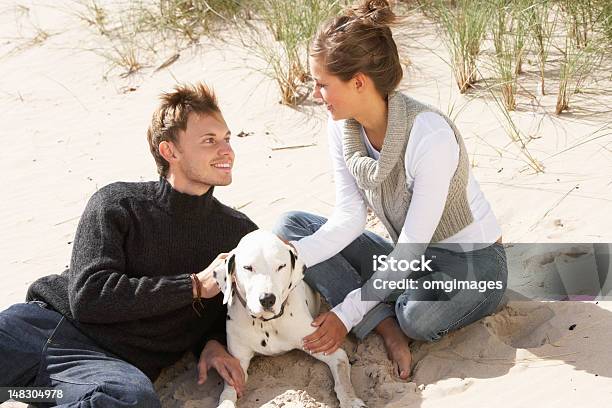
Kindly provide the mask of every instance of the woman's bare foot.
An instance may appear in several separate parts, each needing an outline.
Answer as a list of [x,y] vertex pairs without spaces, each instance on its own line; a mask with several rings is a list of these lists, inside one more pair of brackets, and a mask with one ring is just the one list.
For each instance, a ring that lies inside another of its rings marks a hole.
[[404,334],[394,318],[390,317],[382,321],[375,329],[377,333],[381,335],[384,341],[386,350],[389,358],[393,363],[396,370],[396,374],[402,379],[408,379],[411,371],[411,354],[409,346],[411,340]]

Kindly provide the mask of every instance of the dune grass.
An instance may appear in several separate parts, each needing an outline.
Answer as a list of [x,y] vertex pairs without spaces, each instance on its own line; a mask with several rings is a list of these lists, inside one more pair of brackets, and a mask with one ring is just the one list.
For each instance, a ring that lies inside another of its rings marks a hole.
[[514,36],[512,47],[515,61],[515,74],[519,75],[523,73],[522,65],[526,54],[528,50],[528,42],[529,16],[528,11],[533,4],[533,0],[515,0],[511,2],[511,25],[510,29]]
[[92,50],[107,59],[111,63],[111,68],[118,67],[123,70],[120,76],[128,76],[156,63],[157,59],[167,57],[169,52],[173,54],[188,46],[198,43],[202,36],[213,36],[228,23],[232,22],[242,14],[243,8],[242,2],[238,0],[138,0],[114,3],[103,3],[97,0],[80,0],[72,13],[96,30],[104,39],[104,46]]
[[243,9],[243,2],[237,0],[156,0],[153,5],[140,6],[140,11],[143,25],[162,32],[175,33],[193,43],[198,41],[201,36],[210,34],[224,22],[232,21]]
[[568,35],[565,39],[564,45],[560,50],[562,56],[559,73],[559,85],[557,95],[557,100],[555,110],[556,114],[560,114],[570,108],[570,101],[573,95],[579,92],[581,86],[588,77],[591,72],[600,64],[604,54],[601,44],[594,40],[588,41],[584,44],[572,35]]
[[87,23],[91,26],[96,28],[101,35],[108,35],[109,33],[107,28],[108,18],[108,14],[106,10],[98,1],[94,0],[89,1],[81,4],[81,9],[77,8],[76,12],[77,16]]
[[309,78],[307,54],[307,44],[323,21],[336,14],[347,1],[343,0],[248,0],[136,0],[125,3],[111,11],[96,0],[83,1],[76,15],[105,37],[110,44],[104,52],[97,52],[103,55],[115,66],[122,67],[124,76],[132,74],[143,68],[160,62],[155,60],[177,53],[183,48],[196,44],[204,36],[215,37],[221,40],[231,40],[238,36],[246,47],[264,61],[267,67],[265,72],[276,81],[283,103],[292,106],[298,105],[309,92]]
[[526,9],[526,14],[528,21],[528,33],[537,62],[540,77],[539,92],[542,96],[547,94],[545,86],[546,78],[545,70],[547,66],[554,33],[558,23],[559,18],[557,8],[552,7],[552,0],[541,0],[535,2]]
[[[336,14],[350,0],[242,0],[136,0],[118,3],[114,8],[97,0],[80,0],[81,6],[75,13],[105,39],[104,45],[94,50],[109,60],[112,66],[121,68],[124,77],[172,58],[182,49],[197,44],[202,36],[216,36],[222,40],[237,35],[251,52],[264,61],[266,74],[273,78],[279,90],[281,103],[293,106],[301,104],[311,89],[306,46],[323,21]],[[483,65],[482,52],[492,40],[493,48],[486,53],[491,55],[485,73],[494,77],[493,85],[499,92],[506,109],[513,110],[517,105],[517,90],[520,86],[522,66],[526,59],[536,60],[540,78],[539,93],[546,94],[546,80],[559,84],[556,112],[560,113],[568,109],[572,97],[600,62],[603,56],[612,49],[612,1],[605,0],[418,0],[419,10],[434,19],[440,30],[449,53],[449,61],[456,84],[461,93],[466,93],[480,80],[479,65]],[[559,72],[559,77],[550,77],[550,72]],[[550,53],[556,54],[551,62]]]
[[602,11],[601,21],[603,32],[607,40],[608,45],[612,45],[612,1],[602,1],[601,13]]
[[432,0],[425,5],[442,28],[446,46],[451,56],[451,65],[456,83],[461,93],[465,93],[477,80],[477,60],[484,40],[489,19],[489,5],[487,0],[458,0],[450,2],[442,0]]
[[248,21],[246,25],[247,29],[243,31],[243,42],[253,50],[267,65],[266,73],[274,79],[279,89],[282,103],[291,106],[295,106],[305,99],[310,91],[308,84],[310,77],[309,73],[307,48],[318,27],[326,20],[340,11],[343,2],[326,0],[296,0],[291,2],[280,0],[253,0],[254,13],[256,18]]
[[494,50],[491,67],[498,79],[497,87],[501,88],[502,99],[507,109],[512,111],[516,109],[516,95],[518,84],[518,78],[522,71],[522,64],[528,49],[528,37],[530,20],[528,11],[532,5],[530,0],[491,0],[489,4],[491,19],[490,29],[493,40]]
[[510,4],[505,0],[496,0],[491,4],[492,20],[491,29],[493,37],[493,42],[495,50],[493,56],[493,61],[491,65],[496,73],[499,81],[497,85],[501,90],[502,98],[505,108],[511,111],[516,109],[516,105],[515,95],[517,84],[516,65],[516,61],[514,57],[514,37],[509,27],[512,22],[512,15],[510,11]]
[[255,44],[253,48],[266,63],[268,67],[268,73],[277,83],[281,96],[281,103],[291,106],[296,106],[307,96],[310,90],[307,84],[310,78],[308,66],[308,44],[315,34],[319,26],[326,20],[339,12],[343,3],[339,1],[319,0],[297,0],[289,2],[281,0],[255,0],[256,7],[255,11],[260,18],[267,30],[263,32],[255,25],[250,25],[249,42]]
[[587,47],[594,32],[596,24],[600,17],[599,0],[558,0],[558,4],[562,9],[566,17],[565,23],[567,28],[568,36],[572,37],[577,47],[580,48]]
[[601,64],[604,57],[612,48],[610,39],[606,34],[606,26],[611,7],[608,1],[588,0],[558,0],[566,33],[561,44],[557,48],[562,55],[559,72],[559,84],[555,111],[558,115],[569,109],[572,96],[579,92],[582,85],[589,77],[592,72]]

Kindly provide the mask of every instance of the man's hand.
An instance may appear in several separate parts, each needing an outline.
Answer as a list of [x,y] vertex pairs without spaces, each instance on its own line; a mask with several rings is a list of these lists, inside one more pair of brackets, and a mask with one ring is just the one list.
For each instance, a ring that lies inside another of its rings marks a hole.
[[[217,295],[221,291],[216,281],[213,276],[213,271],[221,265],[227,257],[229,253],[220,253],[207,268],[197,274],[198,279],[200,283],[200,293],[202,298],[211,298]],[[194,298],[197,297],[197,290],[194,286],[193,290],[193,294]]]
[[310,325],[318,327],[316,331],[303,339],[303,344],[304,350],[313,353],[323,352],[327,356],[339,348],[347,334],[347,330],[342,321],[338,318],[336,314],[331,311],[320,314]]
[[214,368],[225,381],[235,389],[239,398],[242,396],[245,388],[245,375],[238,359],[229,354],[224,346],[215,340],[209,340],[206,344],[201,354],[198,365],[198,384],[204,384],[207,379],[207,373],[209,368]]

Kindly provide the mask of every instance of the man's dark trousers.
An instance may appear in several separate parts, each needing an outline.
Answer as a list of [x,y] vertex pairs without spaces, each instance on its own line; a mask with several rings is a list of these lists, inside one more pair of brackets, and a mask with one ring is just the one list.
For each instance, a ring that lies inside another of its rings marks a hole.
[[34,301],[14,305],[0,313],[0,353],[2,357],[0,364],[0,386],[23,387],[51,387],[62,392],[62,398],[53,403],[39,405],[44,406],[75,407],[101,407],[110,408],[129,407],[156,408],[161,406],[150,379],[139,369],[97,346],[94,342],[79,331],[63,316],[50,308],[43,302]]

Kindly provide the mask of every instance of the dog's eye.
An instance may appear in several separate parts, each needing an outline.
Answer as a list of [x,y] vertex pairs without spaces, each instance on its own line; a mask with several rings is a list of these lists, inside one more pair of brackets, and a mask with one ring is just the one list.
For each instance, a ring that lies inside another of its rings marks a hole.
[[244,269],[252,272],[253,271],[253,267],[249,265],[243,267]]
[[279,271],[283,268],[286,267],[286,264],[283,264],[279,266],[277,270],[278,271]]

